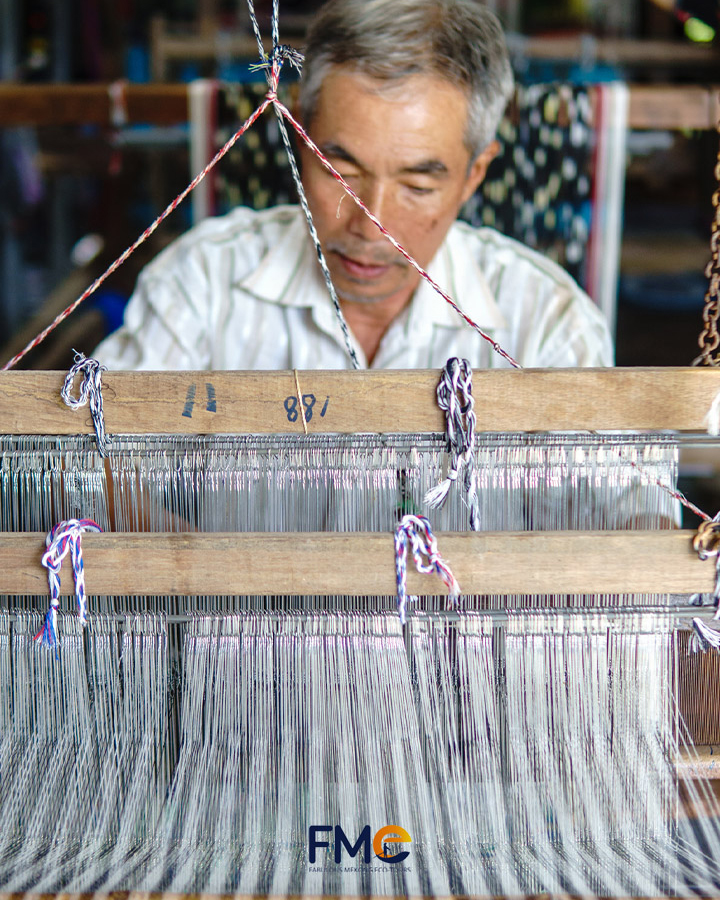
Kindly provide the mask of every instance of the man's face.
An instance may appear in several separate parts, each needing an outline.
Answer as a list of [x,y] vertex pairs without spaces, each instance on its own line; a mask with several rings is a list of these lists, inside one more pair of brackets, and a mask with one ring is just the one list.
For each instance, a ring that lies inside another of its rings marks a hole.
[[[378,219],[422,267],[426,268],[441,244],[462,203],[475,191],[497,149],[495,142],[472,163],[464,142],[468,102],[463,91],[444,79],[430,75],[415,75],[398,82],[379,81],[346,67],[335,67],[324,80],[314,118],[307,125],[311,137]],[[420,277],[306,148],[302,149],[303,179],[313,216],[337,292],[343,301],[367,304],[385,303],[397,312],[409,301]]]

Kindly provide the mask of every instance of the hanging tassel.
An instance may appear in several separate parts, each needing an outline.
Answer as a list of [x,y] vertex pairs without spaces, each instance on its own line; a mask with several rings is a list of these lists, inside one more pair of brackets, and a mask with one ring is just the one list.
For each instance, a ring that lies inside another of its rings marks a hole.
[[71,519],[59,523],[50,531],[46,538],[46,551],[41,560],[43,566],[47,568],[50,593],[50,604],[42,628],[35,636],[35,640],[40,640],[42,645],[57,650],[58,641],[57,630],[57,615],[61,585],[60,575],[62,562],[69,553],[71,558],[79,618],[82,625],[86,624],[87,605],[81,539],[82,533],[87,531],[102,532],[100,526],[90,519]]
[[398,611],[401,624],[406,625],[407,604],[418,601],[416,596],[407,596],[406,585],[407,551],[409,542],[417,571],[424,574],[436,573],[447,586],[451,599],[457,599],[460,593],[460,587],[448,565],[439,554],[436,538],[432,532],[429,520],[425,516],[405,515],[395,530],[395,541]]
[[692,618],[693,633],[689,647],[690,652],[706,652],[711,649],[720,650],[720,632],[709,627],[699,618]]
[[[110,441],[106,436],[103,409],[102,386],[102,372],[107,371],[106,367],[101,365],[97,360],[85,357],[81,352],[74,351],[75,361],[67,375],[61,393],[62,400],[72,409],[78,409],[89,403],[90,412],[95,432],[98,451],[102,457],[107,457]],[[75,399],[72,395],[75,376],[80,373],[85,376],[80,388],[79,398]]]
[[469,509],[470,527],[474,532],[480,529],[475,466],[474,447],[476,421],[472,391],[472,371],[468,361],[452,358],[447,361],[437,388],[438,405],[446,414],[446,434],[450,463],[448,475],[441,483],[427,492],[424,502],[432,508],[440,508],[446,500],[453,483],[457,481],[464,467],[463,483]]
[[[702,561],[715,557],[715,586],[711,597],[716,609],[714,619],[720,619],[720,512],[714,518],[701,523],[693,540],[693,547]],[[714,630],[705,625],[702,620],[695,617],[692,621],[693,631],[690,648],[694,652],[704,652],[712,648],[720,650],[720,632]],[[689,600],[690,605],[703,606],[703,595],[693,594]]]

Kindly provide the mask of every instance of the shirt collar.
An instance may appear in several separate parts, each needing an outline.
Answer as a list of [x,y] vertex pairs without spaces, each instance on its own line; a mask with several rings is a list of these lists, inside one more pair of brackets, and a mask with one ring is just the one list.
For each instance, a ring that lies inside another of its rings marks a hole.
[[246,277],[239,282],[239,286],[245,291],[260,299],[281,305],[306,307],[314,305],[314,301],[317,291],[307,290],[309,280],[313,281],[317,266],[315,254],[308,234],[306,222],[299,209],[289,226],[282,231],[279,240],[273,245],[257,267]]
[[[484,329],[503,329],[508,327],[483,273],[475,259],[472,242],[467,241],[463,232],[463,226],[456,223],[451,228],[445,240],[427,270],[434,282],[454,300],[463,312],[478,325]],[[420,316],[434,325],[450,328],[468,328],[466,324],[446,300],[442,297],[423,279],[416,290],[412,307],[411,318],[417,321]]]
[[[324,283],[302,213],[298,210],[298,214],[254,271],[239,283],[242,289],[263,300],[281,305],[331,311]],[[428,268],[428,274],[480,328],[507,329],[507,322],[499,309],[485,278],[463,233],[463,226],[454,224]],[[408,325],[422,322],[448,328],[467,327],[458,314],[423,278],[414,294]]]

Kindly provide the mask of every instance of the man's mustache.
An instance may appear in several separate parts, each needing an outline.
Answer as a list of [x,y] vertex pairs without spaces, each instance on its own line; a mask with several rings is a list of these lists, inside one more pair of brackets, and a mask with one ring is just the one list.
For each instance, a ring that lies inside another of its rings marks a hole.
[[409,265],[402,255],[390,246],[372,247],[365,245],[355,245],[338,241],[329,241],[326,245],[326,252],[336,252],[348,258],[369,266],[386,266],[397,265],[404,268]]

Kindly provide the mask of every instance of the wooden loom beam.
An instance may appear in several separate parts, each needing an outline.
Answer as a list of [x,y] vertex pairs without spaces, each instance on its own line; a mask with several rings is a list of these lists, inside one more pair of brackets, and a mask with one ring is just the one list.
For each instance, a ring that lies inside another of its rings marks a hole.
[[[6,83],[0,85],[0,127],[86,124],[111,125],[113,105],[109,84],[98,83],[86,84],[37,84],[31,85]],[[189,116],[187,84],[136,85],[127,83],[124,87],[124,105],[128,123],[146,123],[160,125],[168,125],[186,122]]]
[[[82,536],[86,583],[89,594],[121,596],[126,595],[340,595],[355,596],[394,595],[396,591],[394,543],[391,533],[89,533]],[[631,593],[708,593],[714,588],[715,562],[701,562],[691,548],[693,531],[585,532],[439,533],[438,546],[466,594],[531,594],[588,593],[601,595]],[[47,574],[40,564],[45,536],[39,533],[0,533],[0,569],[4,594],[31,595],[47,593]],[[447,593],[439,578],[419,575],[408,565],[408,593],[426,596]],[[62,572],[62,593],[73,594],[72,569],[67,563]]]
[[[0,127],[91,124],[112,125],[112,106],[108,84],[6,84],[0,84]],[[635,129],[687,129],[710,130],[716,126],[720,112],[720,87],[698,85],[678,86],[631,85],[628,125]],[[127,122],[164,125],[188,121],[188,89],[186,84],[157,83],[144,85],[126,84],[124,90]]]
[[[439,370],[391,371],[314,371],[295,372],[107,372],[102,379],[106,428],[109,434],[304,434],[297,393],[302,394],[308,433],[406,433],[444,432],[444,420],[435,398]],[[705,432],[704,417],[720,389],[720,368],[669,368],[477,370],[472,374],[478,432],[621,430]],[[59,394],[66,373],[9,371],[0,373],[0,434],[68,435],[93,432],[88,408],[73,412],[65,406]]]

